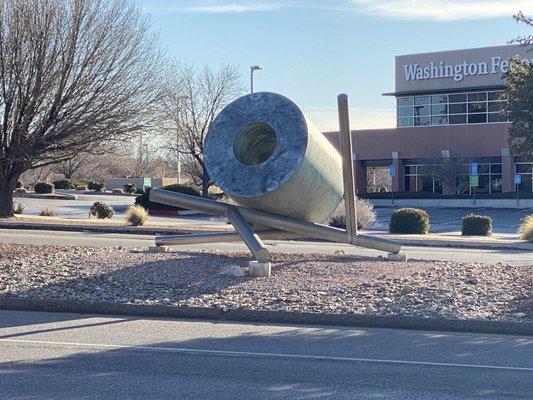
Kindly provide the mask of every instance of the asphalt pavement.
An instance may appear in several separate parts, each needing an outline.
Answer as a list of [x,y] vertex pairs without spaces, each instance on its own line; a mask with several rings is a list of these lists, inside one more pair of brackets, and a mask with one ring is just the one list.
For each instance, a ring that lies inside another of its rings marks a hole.
[[[73,232],[5,229],[0,229],[0,242],[8,243],[74,245],[105,247],[119,247],[117,246],[144,248],[154,244],[154,236],[133,234],[113,234],[93,232]],[[499,262],[512,265],[522,265],[533,266],[533,255],[530,251],[503,249],[481,249],[442,247],[425,247],[403,246],[402,251],[407,253],[410,259],[463,261],[493,264]],[[350,255],[368,256],[373,257],[386,256],[386,253],[374,250],[361,248],[345,244],[313,241],[266,241],[267,248],[272,252],[305,254],[310,253],[334,254],[340,251]],[[188,250],[212,250],[249,252],[243,243],[217,243],[215,244],[201,244],[184,246]],[[182,247],[176,246],[174,251],[179,251]]]
[[484,399],[530,399],[533,392],[533,341],[530,337],[393,330],[309,327],[298,326],[153,319],[9,311],[0,311],[0,397],[5,400],[26,399],[346,399]]

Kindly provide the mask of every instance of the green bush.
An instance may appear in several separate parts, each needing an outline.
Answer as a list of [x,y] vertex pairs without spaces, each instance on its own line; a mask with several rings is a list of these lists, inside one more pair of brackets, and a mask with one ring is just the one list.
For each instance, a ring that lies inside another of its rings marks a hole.
[[69,179],[63,179],[61,180],[57,180],[53,182],[53,184],[56,189],[72,189],[75,187]]
[[101,202],[96,201],[98,202],[94,202],[90,209],[90,216],[95,216],[99,219],[101,219],[112,218],[114,214],[114,209],[105,203]]
[[141,188],[136,188],[134,193],[136,194],[140,194],[141,195],[145,193],[145,192],[146,191]]
[[42,194],[54,193],[54,185],[48,182],[39,182],[34,185],[34,189],[35,193]]
[[493,228],[492,223],[493,222],[491,217],[483,215],[470,214],[462,218],[462,226],[461,231],[462,235],[467,236],[475,235],[480,236],[491,236]]
[[23,188],[25,187],[22,181],[18,180],[15,187],[17,189]]
[[137,190],[134,184],[130,183],[128,183],[123,186],[125,194],[126,193],[134,194],[136,190]]
[[[135,204],[137,204],[148,210],[183,210],[183,208],[175,207],[162,204],[156,203],[149,201],[149,194],[150,188],[147,188],[146,193],[139,196],[135,199]],[[164,186],[159,189],[168,190],[174,192],[181,193],[189,195],[198,197],[200,196],[200,192],[193,188],[185,185],[177,184],[173,184],[171,185]]]
[[428,233],[430,225],[429,217],[426,211],[420,209],[410,208],[401,208],[403,209],[398,209],[393,212],[390,219],[389,229],[389,233],[423,234]]
[[87,186],[89,190],[100,192],[104,191],[105,187],[104,183],[92,181],[90,181]]

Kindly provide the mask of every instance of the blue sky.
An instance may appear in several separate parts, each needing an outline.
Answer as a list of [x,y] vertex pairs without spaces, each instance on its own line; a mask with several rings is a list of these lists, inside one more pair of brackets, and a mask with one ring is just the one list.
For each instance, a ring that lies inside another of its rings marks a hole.
[[394,90],[394,55],[499,45],[505,44],[513,37],[530,32],[512,20],[512,15],[519,10],[533,16],[533,0],[272,0],[136,0],[150,16],[154,28],[159,31],[163,44],[174,58],[185,63],[207,64],[215,68],[221,63],[232,63],[241,69],[244,81],[249,82],[249,65],[258,64],[265,68],[255,73],[255,91],[273,91],[285,95],[297,103],[321,130],[336,129],[336,95],[342,91],[349,95],[352,128],[394,127],[394,99],[380,95]]

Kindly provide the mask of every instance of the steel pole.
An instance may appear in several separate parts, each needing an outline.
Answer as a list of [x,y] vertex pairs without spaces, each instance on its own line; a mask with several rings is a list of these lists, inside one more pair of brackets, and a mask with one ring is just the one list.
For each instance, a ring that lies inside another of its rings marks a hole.
[[348,96],[345,94],[339,94],[337,98],[338,110],[340,141],[340,148],[342,159],[342,167],[344,194],[346,229],[348,237],[348,241],[352,242],[357,235],[357,219],[355,199],[355,195],[352,151],[351,134],[349,120]]
[[[295,233],[303,237],[311,237],[339,243],[348,243],[363,247],[394,253],[399,253],[402,245],[397,241],[363,235],[358,235],[350,241],[349,241],[345,230],[295,219],[291,217],[235,206],[241,213],[245,220],[251,223],[281,230]],[[158,203],[192,209],[216,216],[225,216],[230,205],[203,198],[178,193],[156,188],[152,188],[149,195],[150,201]]]

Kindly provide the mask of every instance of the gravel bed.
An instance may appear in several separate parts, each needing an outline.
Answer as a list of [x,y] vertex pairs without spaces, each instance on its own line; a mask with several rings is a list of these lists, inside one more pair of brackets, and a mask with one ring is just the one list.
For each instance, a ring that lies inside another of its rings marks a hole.
[[224,275],[223,271],[239,274],[251,259],[247,253],[203,252],[147,253],[134,249],[0,244],[0,297],[13,297],[39,299],[72,299],[91,302],[155,304],[174,306],[213,307],[225,309],[275,310],[309,312],[380,315],[404,315],[461,319],[482,319],[533,322],[533,267],[519,267],[502,264],[490,265],[471,263],[424,261],[393,262],[385,259],[347,256],[340,254],[336,256],[273,254],[273,275],[269,278],[254,278]]

